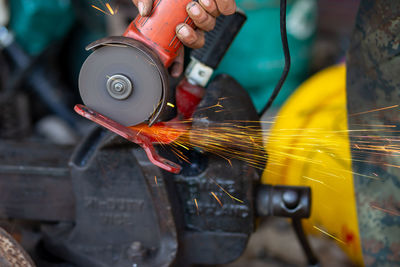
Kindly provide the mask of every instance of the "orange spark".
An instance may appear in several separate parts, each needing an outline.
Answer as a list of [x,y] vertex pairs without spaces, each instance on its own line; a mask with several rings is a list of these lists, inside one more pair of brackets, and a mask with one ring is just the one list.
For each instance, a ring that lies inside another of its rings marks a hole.
[[394,211],[396,210],[391,210],[379,207],[371,203],[370,202],[370,207],[376,209],[387,213],[394,216],[400,216],[400,212]]
[[109,3],[106,3],[106,6],[109,11],[111,15],[114,15],[114,11],[111,7]]
[[391,128],[395,128],[398,126],[396,125],[380,125],[364,124],[350,124],[353,125],[361,126],[372,127],[382,127]]
[[158,186],[157,178],[158,177],[154,176],[156,186],[157,184]]
[[198,203],[196,198],[194,198],[194,201],[196,208],[197,215],[199,215],[199,210]]
[[232,199],[237,201],[241,203],[243,203],[245,202],[241,200],[235,197],[234,197],[221,186],[217,183],[214,179],[210,178],[218,187]]
[[[265,169],[266,160],[271,164],[286,166],[281,159],[286,158],[297,161],[302,161],[322,167],[329,166],[329,162],[307,156],[304,152],[325,154],[330,158],[340,159],[347,162],[351,160],[365,162],[364,155],[372,155],[394,157],[400,157],[400,138],[389,134],[400,132],[391,130],[396,125],[367,125],[375,128],[351,130],[327,130],[318,128],[308,129],[282,129],[272,132],[267,129],[263,129],[260,125],[272,123],[268,121],[256,121],[230,120],[210,124],[205,127],[192,127],[193,118],[182,121],[174,121],[157,124],[150,127],[144,124],[129,127],[149,137],[154,142],[159,142],[163,144],[169,144],[172,151],[176,156],[186,162],[190,163],[190,159],[182,151],[192,149],[216,155],[226,160],[232,167],[234,163],[233,159],[246,162],[250,166]],[[331,138],[344,133],[348,134],[353,154],[353,158],[341,158],[334,152],[341,146]],[[285,150],[280,149],[265,151],[265,144],[266,140],[274,142],[287,141],[296,138],[302,138],[302,142],[280,146]],[[359,176],[377,180],[382,180],[374,174],[370,176],[356,173],[346,169],[332,169],[332,174],[325,174],[338,178],[337,171],[350,173]],[[382,161],[367,161],[371,164],[383,165],[400,168],[400,166],[387,164],[382,156]],[[330,189],[335,191],[327,182],[307,177],[302,178],[322,184]],[[222,108],[221,102],[201,109]],[[243,203],[242,201],[234,197],[217,184],[231,199]],[[388,107],[367,111],[369,112],[383,110],[400,106],[400,104]],[[383,132],[388,134],[382,136]]]
[[215,108],[219,107],[217,108],[222,108],[224,107],[220,104],[219,100],[218,103],[212,106],[207,107],[199,109],[199,111],[208,110],[209,109]]
[[340,193],[332,187],[328,185],[322,181],[308,177],[303,175],[302,178],[303,178],[319,183],[325,186],[331,190],[335,192]]
[[218,198],[214,192],[211,192],[211,193],[213,196],[217,201],[220,205],[222,208],[223,206],[223,205],[219,198]]
[[[91,5],[93,8],[107,15],[110,15],[111,16],[116,14],[117,13],[117,9],[113,10],[110,4],[108,3],[104,4],[104,2],[100,0],[98,1],[103,5],[105,9],[104,10],[94,5]],[[108,9],[108,13],[107,11]]]
[[92,7],[101,12],[107,15],[110,15],[104,11],[96,6],[95,5],[91,5]]
[[385,163],[384,165],[389,167],[400,168],[400,166],[398,165],[387,164]]
[[333,235],[328,233],[328,232],[325,231],[321,229],[314,225],[313,228],[314,228],[318,230],[324,234],[343,244],[347,244],[346,243]]
[[391,106],[375,109],[362,112],[351,114],[348,116],[355,116],[369,113],[381,111],[394,108],[398,107],[400,105],[395,105]]

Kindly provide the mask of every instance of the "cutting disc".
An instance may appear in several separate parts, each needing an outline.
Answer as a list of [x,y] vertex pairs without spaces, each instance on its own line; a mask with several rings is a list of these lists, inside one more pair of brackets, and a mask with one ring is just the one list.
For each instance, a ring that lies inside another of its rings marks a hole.
[[[162,98],[163,90],[163,86],[159,70],[153,62],[151,55],[147,54],[141,49],[129,46],[117,45],[106,45],[95,50],[87,59],[82,66],[79,78],[79,86],[80,94],[85,105],[94,110],[125,126],[132,126],[147,121],[156,110],[159,105]],[[122,95],[118,95],[121,88],[125,88]],[[125,87],[130,88],[127,92]]]

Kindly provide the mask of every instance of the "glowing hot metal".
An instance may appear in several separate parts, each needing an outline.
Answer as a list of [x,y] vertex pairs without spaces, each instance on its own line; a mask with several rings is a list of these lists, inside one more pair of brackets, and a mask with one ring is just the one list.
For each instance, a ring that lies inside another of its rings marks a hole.
[[181,170],[181,166],[158,155],[154,148],[153,143],[150,137],[133,129],[124,126],[83,105],[76,105],[74,109],[77,113],[86,118],[102,126],[126,139],[139,145],[143,148],[147,155],[150,161],[157,166],[167,171],[174,173],[179,173]]

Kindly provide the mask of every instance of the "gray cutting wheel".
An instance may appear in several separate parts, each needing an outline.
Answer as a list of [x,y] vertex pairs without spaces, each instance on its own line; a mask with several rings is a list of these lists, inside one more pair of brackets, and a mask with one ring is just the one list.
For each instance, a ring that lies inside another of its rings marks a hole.
[[[159,105],[162,97],[162,84],[160,74],[156,66],[149,60],[149,56],[138,49],[127,46],[104,46],[95,50],[87,59],[82,66],[79,78],[79,86],[80,94],[85,105],[94,110],[125,126],[133,126],[148,120]],[[132,91],[127,98],[121,100],[111,96],[107,86],[108,79],[116,75],[123,75],[129,79],[132,85]]]

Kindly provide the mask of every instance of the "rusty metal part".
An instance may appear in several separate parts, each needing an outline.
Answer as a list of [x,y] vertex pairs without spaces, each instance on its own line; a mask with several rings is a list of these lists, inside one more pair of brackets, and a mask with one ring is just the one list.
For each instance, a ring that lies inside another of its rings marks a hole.
[[10,235],[1,228],[0,229],[0,266],[5,267],[33,267],[35,266],[28,254],[24,250]]
[[[142,122],[147,122],[150,126],[159,121],[163,121],[166,117],[170,118],[169,110],[167,104],[173,97],[169,89],[168,74],[164,66],[156,53],[144,44],[136,40],[130,38],[119,36],[104,38],[94,42],[87,47],[86,50],[103,51],[105,47],[111,50],[103,60],[103,63],[99,63],[96,54],[91,54],[83,66],[80,75],[80,90],[82,98],[87,106],[95,110],[126,126],[132,126]],[[107,75],[111,76],[117,74],[129,77],[133,84],[134,90],[131,97],[122,101],[107,97],[106,91]],[[97,71],[98,67],[104,65],[108,65],[114,72],[105,74]],[[116,59],[112,62],[114,56],[118,54],[120,50],[124,52],[126,48],[126,57]],[[136,54],[136,60],[129,57],[135,57],[134,50]],[[152,96],[160,95],[157,99]],[[102,104],[97,106],[100,99]],[[143,69],[147,65],[147,72]],[[131,67],[136,65],[136,69]],[[131,73],[135,71],[138,73]]]
[[[362,113],[368,111],[398,105],[400,93],[400,15],[400,2],[388,0],[362,0],[356,22],[355,30],[347,58],[347,101],[349,117],[349,130],[353,131],[361,129],[358,125],[362,125],[362,129],[368,128],[373,129],[378,125],[393,125],[398,126],[392,130],[374,131],[374,145],[378,147],[390,145],[392,139],[398,140],[398,128],[400,127],[398,107],[382,111]],[[393,153],[370,153],[356,149],[357,138],[351,138],[352,149],[354,180],[356,194],[358,219],[364,263],[367,266],[399,266],[400,262],[399,250],[400,238],[400,179],[399,158]],[[377,179],[365,178],[369,176],[377,177]]]
[[141,146],[146,153],[150,161],[155,165],[167,171],[174,173],[180,173],[181,167],[177,164],[158,155],[158,154],[155,150],[151,140],[143,134],[130,128],[124,126],[94,111],[89,108],[82,105],[75,105],[75,111],[82,116],[98,124],[119,135],[128,140],[137,144]]

